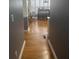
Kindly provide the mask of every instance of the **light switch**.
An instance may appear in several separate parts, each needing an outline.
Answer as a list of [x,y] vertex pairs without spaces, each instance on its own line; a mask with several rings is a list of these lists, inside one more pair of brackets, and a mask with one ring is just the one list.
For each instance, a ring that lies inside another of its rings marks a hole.
[[17,58],[17,50],[15,50],[15,55]]
[[11,14],[11,19],[13,23],[14,21],[14,16],[15,15]]

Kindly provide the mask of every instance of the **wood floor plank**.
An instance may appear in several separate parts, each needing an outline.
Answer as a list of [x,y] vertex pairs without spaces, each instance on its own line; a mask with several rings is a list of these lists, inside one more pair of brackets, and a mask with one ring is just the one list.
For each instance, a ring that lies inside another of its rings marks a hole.
[[29,27],[29,31],[24,33],[24,37],[26,42],[25,47],[23,52],[22,59],[54,59],[52,52],[51,52],[47,42],[47,39],[43,37],[45,34],[45,37],[48,33],[48,21],[46,20],[40,20],[42,21],[38,20],[34,20],[34,22],[33,20]]

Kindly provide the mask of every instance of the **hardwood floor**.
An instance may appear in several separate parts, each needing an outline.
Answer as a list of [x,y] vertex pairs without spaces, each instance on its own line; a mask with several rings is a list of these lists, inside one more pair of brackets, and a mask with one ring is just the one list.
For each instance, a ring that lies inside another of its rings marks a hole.
[[42,20],[36,21],[38,20],[33,20],[29,27],[29,31],[24,33],[24,37],[26,42],[25,47],[23,52],[22,59],[54,59],[52,52],[51,52],[47,42],[47,39],[43,37],[45,36],[43,35],[47,35],[48,31],[47,26],[48,28],[48,24],[47,20]]

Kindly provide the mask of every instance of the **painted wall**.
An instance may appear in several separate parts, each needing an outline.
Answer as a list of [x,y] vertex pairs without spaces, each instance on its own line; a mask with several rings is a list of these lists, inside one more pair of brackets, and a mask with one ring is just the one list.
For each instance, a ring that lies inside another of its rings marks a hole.
[[59,59],[69,59],[69,0],[50,0],[50,14],[49,27],[49,34],[48,38],[50,41],[52,45],[52,47],[53,47],[58,58]]
[[23,0],[23,13],[24,25],[24,30],[27,30],[28,28],[28,0]]
[[28,0],[23,0],[23,17],[28,17]]
[[24,30],[27,31],[28,30],[29,22],[30,10],[31,10],[30,6],[31,8],[31,1],[29,0],[23,0],[23,12],[24,24]]
[[23,1],[21,0],[9,0],[9,59],[18,59],[23,43],[24,39],[23,35],[24,37],[24,26],[23,13]]

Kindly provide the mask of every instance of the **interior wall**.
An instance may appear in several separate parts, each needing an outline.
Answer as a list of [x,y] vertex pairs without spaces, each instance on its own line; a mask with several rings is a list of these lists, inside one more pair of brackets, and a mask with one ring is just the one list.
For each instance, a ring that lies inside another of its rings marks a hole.
[[28,0],[23,0],[23,17],[28,17]]
[[49,34],[48,38],[50,41],[52,45],[52,47],[53,47],[58,58],[59,59],[69,59],[69,0],[50,0],[50,14],[49,27]]
[[24,30],[27,31],[28,30],[29,22],[30,18],[29,20],[31,14],[30,10],[31,10],[30,6],[31,8],[31,1],[29,0],[23,0],[23,12],[24,24]]
[[21,0],[9,0],[9,59],[18,59],[23,43],[24,39],[23,35],[24,37],[24,24],[23,20],[24,22],[23,17],[23,1]]
[[24,30],[27,30],[28,28],[28,0],[23,0],[23,13],[24,25]]

